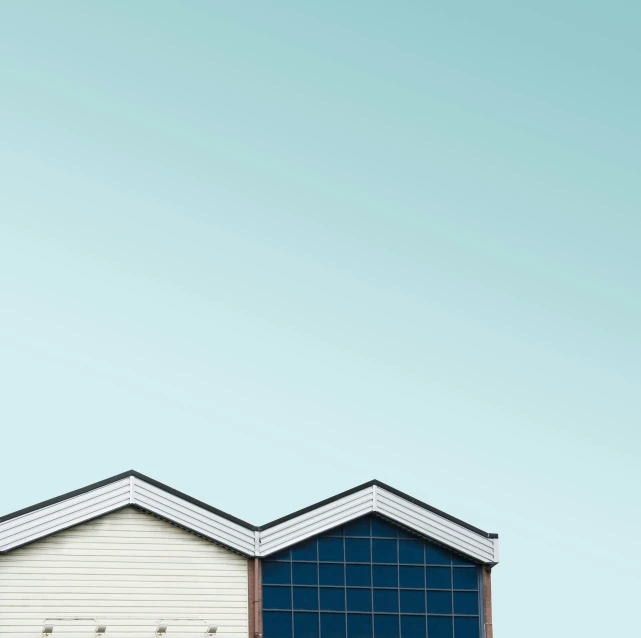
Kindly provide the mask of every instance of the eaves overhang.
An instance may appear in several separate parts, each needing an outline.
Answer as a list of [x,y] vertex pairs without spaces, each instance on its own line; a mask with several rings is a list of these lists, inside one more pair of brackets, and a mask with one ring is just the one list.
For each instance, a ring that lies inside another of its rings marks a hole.
[[383,483],[374,480],[261,526],[255,526],[139,473],[132,470],[7,515],[0,518],[0,553],[4,553],[68,528],[104,515],[126,506],[133,506],[248,557],[265,557],[311,537],[365,515],[372,514],[383,517],[421,536],[450,548],[481,563],[495,565],[498,561],[498,535],[485,532]]

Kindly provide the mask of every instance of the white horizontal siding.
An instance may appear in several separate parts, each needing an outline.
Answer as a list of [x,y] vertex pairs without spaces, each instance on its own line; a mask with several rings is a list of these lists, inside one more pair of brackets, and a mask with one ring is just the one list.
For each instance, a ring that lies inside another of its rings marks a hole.
[[107,624],[107,636],[135,638],[153,638],[159,620],[169,624],[168,636],[203,636],[206,624],[217,624],[219,638],[248,636],[247,559],[197,536],[131,507],[125,507],[107,515],[22,547],[0,556],[0,636],[15,636],[19,638],[40,638],[45,621],[54,625],[54,636],[92,636],[97,622]]

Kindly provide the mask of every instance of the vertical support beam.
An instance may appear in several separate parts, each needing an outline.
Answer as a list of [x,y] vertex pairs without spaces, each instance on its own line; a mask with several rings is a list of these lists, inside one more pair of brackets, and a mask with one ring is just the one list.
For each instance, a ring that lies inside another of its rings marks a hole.
[[255,531],[255,559],[248,559],[248,614],[249,638],[262,638],[262,585],[261,560],[257,557],[260,553],[260,535],[259,531]]
[[248,615],[248,638],[252,638],[255,634],[254,590],[255,574],[255,566],[253,558],[249,558],[247,561],[248,575],[248,607],[247,611]]
[[483,604],[484,638],[493,638],[492,612],[491,587],[491,566],[486,565],[482,567],[482,582]]

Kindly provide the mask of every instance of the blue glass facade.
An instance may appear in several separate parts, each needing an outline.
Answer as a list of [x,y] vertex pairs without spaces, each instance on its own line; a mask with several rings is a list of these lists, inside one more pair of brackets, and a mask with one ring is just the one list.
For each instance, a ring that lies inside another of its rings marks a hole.
[[480,638],[480,566],[436,545],[418,538],[377,517],[369,516],[357,520],[265,559],[262,568],[263,638]]

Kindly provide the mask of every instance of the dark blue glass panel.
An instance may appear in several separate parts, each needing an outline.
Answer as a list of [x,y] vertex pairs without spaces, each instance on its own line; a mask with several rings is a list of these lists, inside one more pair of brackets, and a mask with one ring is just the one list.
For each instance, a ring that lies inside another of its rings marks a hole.
[[398,589],[373,589],[374,612],[387,612],[398,613]]
[[454,565],[460,565],[475,566],[474,562],[465,558],[458,556],[455,554],[452,555]]
[[318,552],[320,561],[338,562],[343,561],[343,540],[340,538],[320,538],[318,541]]
[[263,614],[263,634],[264,638],[292,638],[292,616],[291,612],[275,612],[265,611]]
[[373,635],[372,630],[372,619],[371,614],[347,614],[347,634],[348,638],[372,638]]
[[400,609],[401,613],[418,613],[425,614],[425,592],[421,590],[400,590]]
[[423,567],[405,566],[399,566],[400,585],[401,587],[414,588],[419,588],[423,589],[425,586],[425,572]]
[[428,616],[428,634],[429,638],[452,638],[452,618],[448,617]]
[[454,592],[454,614],[461,614],[470,615],[479,613],[478,602],[478,592],[458,592]]
[[321,638],[345,638],[346,634],[346,620],[344,614],[331,614],[321,613],[320,617],[321,631]]
[[421,541],[399,540],[399,562],[405,564],[423,564],[424,560],[424,551],[423,549],[424,545]]
[[328,588],[320,587],[320,609],[326,611],[345,611],[345,590],[342,588]]
[[426,620],[425,616],[401,616],[401,638],[425,638],[426,634]]
[[299,544],[291,549],[292,560],[316,561],[317,557],[317,547],[316,540],[314,539]]
[[393,525],[387,522],[377,518],[373,518],[371,523],[372,527],[372,537],[393,538],[397,538],[397,528]]
[[275,563],[267,561],[264,561],[262,567],[262,578],[264,584],[290,584],[291,578],[290,563]]
[[319,638],[319,615],[314,613],[294,612],[294,638]]
[[450,565],[452,557],[450,552],[435,545],[429,544],[425,544],[425,560],[427,565]]
[[371,600],[371,589],[353,589],[347,588],[347,611],[360,611],[362,612],[371,611],[372,607]]
[[426,588],[447,589],[451,588],[451,569],[447,567],[426,567]]
[[346,562],[370,562],[371,558],[370,553],[370,539],[363,539],[345,538],[345,546]]
[[412,539],[416,540],[417,539],[417,535],[409,532],[400,528],[399,527],[398,532],[399,538]]
[[322,585],[344,585],[344,563],[338,564],[319,564],[319,583]]
[[453,568],[453,589],[477,589],[477,570],[473,568],[461,568]]
[[454,619],[455,634],[456,638],[479,638],[479,622],[478,618],[463,618],[459,617]]
[[396,615],[374,615],[374,634],[375,638],[399,638],[399,617]]
[[292,576],[293,584],[298,585],[313,585],[317,584],[317,564],[296,563],[292,563]]
[[271,555],[270,554],[269,560],[272,561],[285,561],[290,560],[290,550],[288,549],[276,553]]
[[370,565],[346,565],[346,575],[347,585],[356,586],[365,586],[369,587],[371,583],[370,578]]
[[289,586],[264,586],[262,591],[263,593],[263,608],[268,609],[280,609],[291,610],[291,590]]
[[370,521],[369,517],[366,517],[353,521],[349,523],[344,526],[344,532],[345,536],[355,536],[370,537]]
[[427,611],[428,613],[443,614],[450,614],[452,610],[451,597],[451,591],[426,591]]
[[397,563],[397,540],[372,539],[372,561],[378,563]]
[[373,587],[398,587],[397,568],[398,567],[389,565],[374,565],[372,569]]
[[318,610],[318,605],[317,597],[318,595],[318,589],[315,587],[293,587],[293,607],[297,610]]

